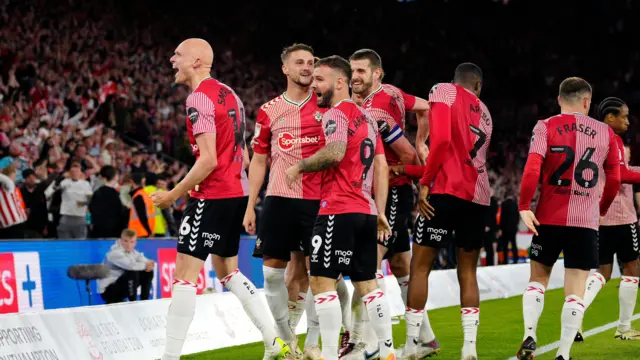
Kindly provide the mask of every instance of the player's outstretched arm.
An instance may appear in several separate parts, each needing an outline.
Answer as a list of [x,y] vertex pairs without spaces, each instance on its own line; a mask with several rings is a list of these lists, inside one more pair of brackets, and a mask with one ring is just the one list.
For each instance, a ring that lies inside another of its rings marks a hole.
[[[160,206],[166,204],[160,203],[156,203],[157,206],[163,208],[168,206],[180,197],[200,183],[214,170],[217,165],[216,138],[216,133],[210,132],[197,135],[196,140],[200,153],[198,158],[183,180],[181,181],[168,193],[170,202],[167,206]],[[151,195],[157,194],[159,193],[157,192]]]
[[535,153],[530,153],[526,163],[521,183],[520,198],[518,209],[521,217],[526,226],[535,234],[537,235],[537,231],[535,226],[540,225],[534,214],[530,209],[530,205],[536,190],[540,174],[543,161],[542,155]]
[[420,162],[424,164],[429,153],[429,150],[426,144],[426,141],[429,136],[429,120],[428,116],[429,108],[429,104],[427,100],[415,96],[415,103],[412,110],[416,115],[418,128],[416,138],[416,148]]
[[411,165],[419,165],[421,164],[416,151],[410,143],[405,136],[400,136],[397,140],[390,144],[391,149],[397,154],[401,163]]
[[446,153],[446,149],[450,146],[451,138],[451,110],[450,106],[444,103],[434,103],[432,109],[432,123],[428,125],[431,127],[431,149],[428,161],[426,162],[424,174],[420,182],[423,185],[430,186],[435,176],[437,171],[441,166],[444,160]]

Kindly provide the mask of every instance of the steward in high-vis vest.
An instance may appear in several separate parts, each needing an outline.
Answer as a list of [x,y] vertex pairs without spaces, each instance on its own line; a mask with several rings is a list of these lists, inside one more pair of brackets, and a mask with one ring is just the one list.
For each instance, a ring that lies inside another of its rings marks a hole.
[[[154,219],[155,227],[151,228],[156,237],[165,237],[167,230],[167,225],[164,216],[162,212],[159,208],[155,207],[154,213],[155,213]],[[157,186],[159,180],[157,175],[153,173],[147,173],[145,183],[144,191],[149,195],[155,192],[159,189]]]
[[128,227],[136,232],[137,238],[150,237],[154,237],[155,233],[154,231],[155,227],[156,215],[155,206],[149,195],[144,190],[144,176],[141,174],[134,174],[133,179],[135,186],[132,192],[132,205],[130,211],[129,222]]

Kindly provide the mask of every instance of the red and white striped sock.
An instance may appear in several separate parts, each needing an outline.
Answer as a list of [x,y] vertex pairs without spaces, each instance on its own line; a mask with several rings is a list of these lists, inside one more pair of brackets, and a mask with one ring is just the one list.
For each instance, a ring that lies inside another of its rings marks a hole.
[[194,316],[196,303],[196,284],[184,280],[174,279],[173,284],[171,302],[168,311],[166,329],[166,340],[164,352],[162,360],[176,360],[180,358],[181,353],[187,334],[190,325]]

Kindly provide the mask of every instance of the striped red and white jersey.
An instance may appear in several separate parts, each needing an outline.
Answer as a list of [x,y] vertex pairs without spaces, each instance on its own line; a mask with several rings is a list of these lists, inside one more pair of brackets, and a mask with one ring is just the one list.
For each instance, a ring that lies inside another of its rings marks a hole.
[[429,125],[430,129],[430,153],[427,159],[421,184],[431,186],[430,194],[448,194],[480,205],[489,206],[492,194],[486,165],[487,161],[487,154],[492,135],[493,125],[492,118],[485,104],[473,93],[461,86],[449,83],[439,83],[432,88],[429,95],[429,101],[431,108]]
[[27,220],[27,216],[24,203],[20,191],[12,180],[4,174],[0,174],[0,228],[8,228],[15,225],[23,223]]
[[[612,203],[607,213],[604,217],[600,225],[605,226],[625,225],[628,224],[636,223],[638,219],[635,208],[633,194],[633,184],[622,183],[620,189]],[[620,161],[621,171],[623,166],[630,171],[640,172],[640,168],[628,166],[628,160],[626,156],[622,156]],[[619,150],[622,154],[624,150],[624,144],[620,136],[615,135]],[[600,185],[604,188],[604,182]]]
[[248,181],[246,172],[244,168],[245,126],[245,111],[243,103],[230,87],[212,78],[206,78],[198,86],[188,97],[186,101],[187,113],[187,134],[194,156],[199,159],[200,153],[195,137],[203,133],[216,133],[216,143],[217,166],[191,193],[192,197],[200,199],[218,199],[244,197],[248,195]]
[[317,107],[317,95],[311,91],[306,99],[299,103],[293,102],[283,94],[262,105],[258,112],[254,137],[252,141],[253,151],[258,154],[271,155],[271,164],[266,196],[275,196],[298,199],[319,200],[322,177],[322,172],[305,173],[300,178],[290,189],[286,182],[286,170],[300,161],[311,156],[324,146],[324,138],[322,132],[322,115],[327,110]]
[[600,200],[603,194],[603,187],[601,183],[605,182],[605,165],[619,164],[620,156],[613,131],[605,124],[582,114],[565,113],[538,122],[533,131],[529,152],[543,156],[541,193],[536,212],[536,217],[541,224],[588,228],[597,230],[599,226]]
[[[363,100],[362,107],[368,111],[377,122],[381,136],[383,140],[386,160],[389,166],[396,165],[400,163],[398,156],[390,146],[404,135],[406,120],[406,112],[412,110],[415,104],[416,100],[415,96],[405,93],[400,89],[392,85],[386,84],[382,84],[379,88],[374,91]],[[400,176],[389,180],[390,187],[410,184],[411,182],[408,176]]]
[[346,143],[346,148],[344,156],[340,163],[322,172],[323,174],[319,215],[327,215],[351,213],[378,215],[377,208],[372,196],[374,169],[374,156],[385,154],[377,123],[367,111],[357,105],[351,100],[342,100],[336,104],[323,115],[324,137],[327,145],[336,142]]

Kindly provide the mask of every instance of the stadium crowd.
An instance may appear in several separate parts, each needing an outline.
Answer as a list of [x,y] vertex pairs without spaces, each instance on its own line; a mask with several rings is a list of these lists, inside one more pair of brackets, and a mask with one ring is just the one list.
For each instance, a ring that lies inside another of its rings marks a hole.
[[[283,91],[278,54],[282,46],[298,40],[312,44],[318,54],[349,53],[364,45],[376,49],[385,60],[386,81],[417,95],[426,95],[433,83],[444,81],[457,62],[472,59],[486,71],[483,99],[493,114],[495,129],[490,156],[490,172],[497,204],[516,196],[534,122],[556,111],[555,94],[559,79],[577,71],[594,85],[595,101],[611,94],[625,97],[632,111],[640,102],[640,92],[631,86],[639,80],[634,64],[640,56],[640,52],[617,35],[633,33],[638,26],[629,16],[639,4],[629,1],[586,7],[593,20],[580,37],[569,43],[554,34],[566,32],[560,20],[564,4],[554,4],[556,11],[548,13],[543,5],[492,1],[468,3],[449,1],[401,3],[387,0],[372,8],[363,1],[329,3],[317,0],[287,5],[287,11],[274,11],[271,3],[221,4],[202,4],[199,12],[146,1],[128,2],[117,0],[97,2],[31,0],[27,1],[4,1],[0,9],[0,98],[0,168],[15,167],[15,184],[22,187],[29,214],[29,236],[56,237],[61,200],[43,195],[51,183],[59,183],[76,163],[80,165],[80,178],[89,181],[93,192],[108,181],[100,171],[111,165],[118,176],[113,186],[122,194],[124,220],[128,217],[134,173],[148,174],[169,188],[186,173],[187,167],[193,160],[185,134],[185,100],[189,90],[173,83],[173,72],[168,60],[178,39],[187,33],[210,38],[216,52],[212,75],[235,89],[246,106],[248,122],[245,137],[252,137],[257,107]],[[415,118],[408,118],[408,139],[415,140]],[[386,26],[376,28],[362,24],[363,19]],[[546,27],[534,26],[541,16],[548,19]],[[173,214],[178,220],[184,199],[174,209]],[[348,32],[353,41],[334,41]],[[313,31],[298,32],[313,23]],[[637,149],[633,149],[632,162],[638,158]],[[498,16],[501,22],[486,20]]]

